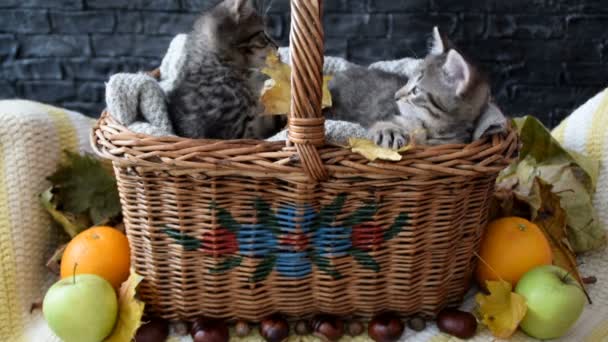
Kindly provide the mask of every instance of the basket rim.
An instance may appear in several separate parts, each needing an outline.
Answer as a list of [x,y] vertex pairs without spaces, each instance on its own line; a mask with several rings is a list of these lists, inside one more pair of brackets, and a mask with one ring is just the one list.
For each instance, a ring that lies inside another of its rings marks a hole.
[[[298,178],[310,179],[302,168],[298,152],[294,146],[287,141],[233,140],[192,139],[173,136],[158,137],[140,133],[134,133],[114,119],[108,111],[104,111],[91,131],[91,145],[96,154],[121,166],[137,167],[142,171],[167,171],[176,174],[199,174],[203,172],[210,176],[233,175],[267,176],[272,177],[289,175],[294,179]],[[479,139],[468,144],[455,144],[431,146],[416,145],[410,150],[401,153],[402,161],[368,160],[360,154],[342,146],[327,144],[318,148],[324,166],[333,176],[376,178],[412,177],[429,178],[440,176],[460,176],[471,177],[496,174],[509,165],[519,150],[519,139],[515,128],[510,124],[506,132]]]

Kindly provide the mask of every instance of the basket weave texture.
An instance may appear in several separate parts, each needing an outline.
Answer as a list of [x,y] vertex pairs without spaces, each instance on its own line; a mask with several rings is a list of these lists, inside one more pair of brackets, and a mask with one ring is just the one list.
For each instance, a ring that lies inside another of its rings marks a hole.
[[518,139],[514,131],[482,139],[466,145],[419,146],[404,153],[400,162],[370,161],[348,149],[324,144],[324,120],[321,113],[323,49],[320,0],[292,0],[292,109],[290,114],[288,142],[194,140],[175,137],[155,137],[132,133],[105,111],[93,130],[92,143],[98,155],[113,160],[135,271],[145,277],[138,291],[151,311],[167,319],[190,319],[201,315],[222,318],[258,321],[272,313],[278,312],[299,317],[322,313],[368,317],[378,312],[389,310],[405,315],[418,314],[434,317],[443,307],[459,303],[469,286],[477,248],[486,222],[496,176],[517,153]]

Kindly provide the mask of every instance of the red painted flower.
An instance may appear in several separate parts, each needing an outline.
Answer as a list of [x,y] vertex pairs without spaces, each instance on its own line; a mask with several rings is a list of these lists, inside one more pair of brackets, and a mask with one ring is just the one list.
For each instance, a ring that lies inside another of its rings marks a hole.
[[206,230],[203,234],[201,240],[202,244],[201,249],[204,254],[215,257],[228,255],[238,253],[238,243],[236,234],[224,228],[218,228],[220,229]]
[[308,248],[310,240],[307,234],[300,232],[296,232],[282,235],[278,242],[282,246],[289,246],[293,248],[293,251],[299,252],[304,251]]
[[355,248],[366,251],[375,250],[381,247],[384,242],[384,234],[385,232],[383,228],[372,223],[363,223],[353,227],[352,234],[352,246]]

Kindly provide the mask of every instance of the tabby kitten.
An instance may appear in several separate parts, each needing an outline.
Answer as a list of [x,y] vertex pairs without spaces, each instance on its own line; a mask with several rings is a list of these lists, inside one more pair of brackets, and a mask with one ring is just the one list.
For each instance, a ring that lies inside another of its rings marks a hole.
[[259,94],[262,84],[259,71],[265,64],[265,59],[269,52],[276,51],[278,47],[266,33],[262,11],[256,7],[252,0],[223,0],[198,18],[187,39],[186,60],[181,80],[169,98],[169,110],[172,123],[177,135],[190,138],[236,139],[243,138],[265,139],[281,128],[282,123],[274,122],[281,118],[260,116]]
[[477,121],[489,104],[490,96],[490,86],[473,65],[465,61],[462,55],[451,47],[450,43],[434,27],[432,45],[428,55],[410,76],[409,80],[404,77],[377,70],[370,70],[357,67],[336,75],[330,86],[335,106],[327,112],[329,118],[357,122],[369,129],[369,137],[378,145],[391,148],[400,148],[414,139],[416,143],[433,145],[451,143],[465,143],[470,141]]

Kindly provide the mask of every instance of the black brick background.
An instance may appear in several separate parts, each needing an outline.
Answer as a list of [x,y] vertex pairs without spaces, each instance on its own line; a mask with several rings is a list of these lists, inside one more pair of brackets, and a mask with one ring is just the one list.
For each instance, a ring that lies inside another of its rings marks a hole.
[[[425,54],[427,38],[433,25],[439,25],[465,52],[485,69],[492,81],[495,95],[505,111],[511,115],[534,114],[553,127],[574,108],[608,84],[608,1],[602,0],[325,0],[326,53],[344,57],[359,63]],[[187,31],[198,11],[217,0],[0,0],[0,98],[19,97],[38,100],[81,111],[95,117],[103,108],[104,82],[112,73],[152,69],[157,66],[173,35]],[[289,0],[275,0],[268,14],[273,36],[285,46],[288,42],[289,16]]]

